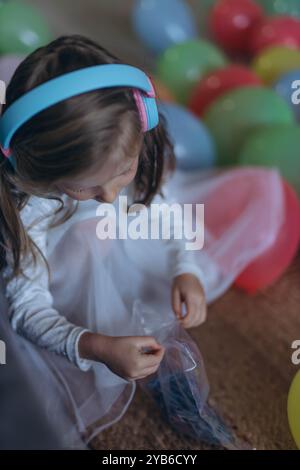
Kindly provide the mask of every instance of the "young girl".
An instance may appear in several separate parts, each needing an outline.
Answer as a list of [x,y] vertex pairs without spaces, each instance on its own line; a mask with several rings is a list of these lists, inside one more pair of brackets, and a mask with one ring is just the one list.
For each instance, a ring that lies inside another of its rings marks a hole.
[[[132,87],[118,86],[97,89],[71,97],[45,109],[22,124],[12,137],[9,153],[2,147],[0,176],[1,258],[2,275],[8,305],[7,312],[12,326],[22,337],[22,353],[27,363],[32,381],[67,446],[79,447],[82,439],[87,443],[99,432],[122,417],[133,397],[137,380],[157,371],[165,350],[152,336],[136,336],[138,330],[132,315],[133,301],[138,297],[161,312],[162,320],[172,312],[186,328],[198,326],[206,319],[205,293],[209,302],[225,291],[243,265],[228,266],[229,249],[226,253],[226,275],[222,274],[222,253],[213,260],[208,251],[200,252],[195,259],[192,253],[185,250],[182,242],[174,239],[162,240],[99,239],[96,235],[98,220],[96,211],[100,203],[116,203],[118,195],[126,195],[130,204],[136,202],[146,204],[164,201],[167,193],[171,202],[177,193],[191,201],[199,184],[199,174],[179,176],[168,183],[167,175],[174,165],[173,149],[167,134],[163,117],[159,114],[159,123],[151,130],[146,130],[138,95]],[[89,39],[75,35],[61,37],[31,54],[20,64],[9,84],[3,115],[17,99],[36,87],[52,79],[77,70],[103,64],[121,64],[120,60]],[[263,248],[261,241],[252,237],[250,259]],[[209,178],[203,186],[210,195]],[[246,179],[251,186],[251,171]],[[272,174],[274,185],[278,176]],[[266,171],[262,177],[266,185]]]

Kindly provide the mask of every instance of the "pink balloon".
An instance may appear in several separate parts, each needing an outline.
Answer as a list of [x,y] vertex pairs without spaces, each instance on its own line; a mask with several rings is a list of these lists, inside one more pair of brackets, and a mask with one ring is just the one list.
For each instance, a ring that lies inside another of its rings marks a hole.
[[281,229],[278,233],[276,239],[270,248],[261,255],[252,261],[236,280],[235,285],[250,294],[252,294],[271,285],[278,280],[292,262],[299,248],[300,236],[300,205],[297,195],[291,186],[287,182],[283,181],[283,185],[285,193],[285,218]]

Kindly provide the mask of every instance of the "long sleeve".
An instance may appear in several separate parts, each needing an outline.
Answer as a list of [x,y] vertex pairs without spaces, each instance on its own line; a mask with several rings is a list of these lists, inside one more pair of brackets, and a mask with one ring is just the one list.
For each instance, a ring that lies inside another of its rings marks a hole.
[[[166,246],[169,251],[169,264],[170,274],[172,278],[184,273],[194,274],[203,285],[204,283],[204,274],[201,268],[197,264],[195,260],[195,252],[186,248],[187,241],[183,238],[175,239],[176,225],[180,228],[179,234],[183,232],[183,226],[185,222],[181,219],[171,218],[170,235],[170,239],[165,239]],[[174,198],[170,198],[167,191],[165,189],[164,194],[166,199],[162,200],[164,202],[171,205],[178,202]]]
[[[12,270],[11,265],[11,254],[7,253],[7,260],[8,264],[2,273],[6,288],[6,296],[8,301],[10,322],[14,330],[39,346],[61,355],[65,356],[82,370],[89,370],[91,363],[79,357],[78,348],[78,342],[81,335],[87,330],[72,324],[53,307],[53,299],[48,284],[48,272],[44,261],[38,253],[36,266],[31,258],[21,259],[21,265],[28,279],[22,275],[9,279]],[[28,233],[45,256],[47,252],[47,228],[57,206],[57,201],[44,199],[32,196],[20,213],[22,221]]]
[[187,251],[185,247],[185,243],[183,240],[169,239],[167,244],[169,249],[169,263],[171,275],[172,279],[173,278],[181,274],[186,273],[194,274],[198,279],[203,286],[204,283],[204,274],[201,268],[197,264],[195,260],[195,256],[193,251]]

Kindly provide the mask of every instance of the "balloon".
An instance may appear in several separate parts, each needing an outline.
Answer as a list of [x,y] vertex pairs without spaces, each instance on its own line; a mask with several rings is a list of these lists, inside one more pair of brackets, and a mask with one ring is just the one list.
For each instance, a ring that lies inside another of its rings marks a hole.
[[260,129],[254,132],[245,143],[240,153],[239,162],[244,165],[272,167],[277,167],[283,176],[297,191],[300,196],[300,160],[299,156],[300,148],[300,127],[295,125],[275,126]]
[[253,86],[262,84],[260,80],[251,70],[244,66],[240,65],[230,65],[224,68],[216,70],[206,75],[196,86],[191,95],[189,102],[189,109],[197,115],[201,117],[207,109],[209,105],[226,92],[240,87],[253,85]]
[[178,168],[185,170],[201,169],[205,169],[213,166],[215,162],[215,149],[213,141],[205,125],[203,124],[187,110],[179,105],[168,103],[159,103],[159,111],[163,114],[166,119],[168,132],[174,145],[175,154]]
[[227,51],[234,54],[239,54],[247,52],[248,44],[248,38],[251,28],[262,18],[263,14],[261,7],[251,0],[218,0],[212,11],[211,22],[211,29],[214,37],[218,44],[224,48]]
[[156,93],[157,99],[162,101],[171,102],[175,102],[175,98],[173,94],[171,92],[158,78],[153,78],[152,76],[152,79]]
[[211,14],[212,8],[215,6],[216,0],[200,0],[194,5],[194,9],[196,14],[199,19],[199,25],[202,37],[205,36],[209,36],[209,18]]
[[264,9],[266,13],[271,14],[276,14],[281,15],[285,14],[296,17],[300,18],[300,5],[299,0],[256,0],[257,3],[261,5]]
[[267,18],[257,24],[252,28],[249,40],[249,50],[250,54],[255,55],[261,52],[265,49],[272,46],[280,45],[292,48],[300,48],[300,21],[299,19],[283,16],[281,17],[275,17]]
[[267,84],[271,84],[278,80],[282,75],[290,71],[300,68],[300,51],[280,46],[275,47],[270,47],[265,50],[254,60],[253,67],[258,76]]
[[8,55],[0,57],[0,80],[3,80],[7,86],[15,71],[18,66],[22,61],[24,57],[16,55]]
[[288,420],[291,432],[297,446],[300,450],[300,369],[296,374],[293,380],[289,390],[287,406]]
[[204,120],[216,142],[217,148],[217,155],[219,163],[223,165],[233,164],[237,162],[241,146],[252,131],[259,127],[280,124],[289,124],[293,123],[294,119],[293,113],[289,106],[272,90],[260,87],[245,87],[231,91],[219,98],[210,106],[204,116]]
[[[283,75],[275,84],[274,87],[275,91],[291,106],[294,112],[296,118],[300,123],[300,69],[293,71]],[[294,82],[298,81],[299,85],[295,86]]]
[[172,45],[186,41],[197,37],[197,28],[193,17],[189,7],[186,3],[181,0],[138,0],[135,5],[132,17],[133,27],[136,33],[146,46],[156,53],[160,53]]
[[269,249],[250,264],[235,281],[235,285],[250,294],[254,293],[269,286],[278,280],[291,263],[298,250],[300,239],[300,206],[297,196],[291,187],[285,182],[283,182],[285,197],[285,216],[282,224],[282,228],[276,236],[273,244]]
[[165,51],[158,61],[158,76],[163,83],[173,92],[177,100],[182,103],[186,103],[191,92],[196,83],[207,73],[226,64],[226,60],[222,52],[217,49],[212,43],[202,40],[192,40],[184,43],[173,46]]
[[0,3],[0,53],[5,54],[18,54],[29,53],[39,47],[44,45],[50,41],[50,34],[44,20],[37,10],[28,4],[24,4],[16,0],[12,0],[4,3]]

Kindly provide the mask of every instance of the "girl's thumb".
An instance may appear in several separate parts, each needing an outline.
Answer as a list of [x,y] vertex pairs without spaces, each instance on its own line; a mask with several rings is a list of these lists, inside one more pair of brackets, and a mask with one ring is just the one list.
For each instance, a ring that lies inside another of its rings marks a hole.
[[143,342],[142,351],[144,353],[154,353],[163,349],[163,346],[158,343],[154,337],[145,337],[145,341]]

